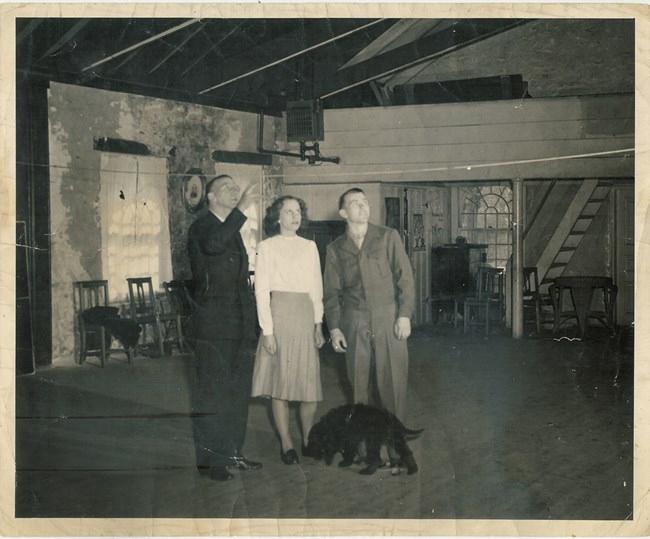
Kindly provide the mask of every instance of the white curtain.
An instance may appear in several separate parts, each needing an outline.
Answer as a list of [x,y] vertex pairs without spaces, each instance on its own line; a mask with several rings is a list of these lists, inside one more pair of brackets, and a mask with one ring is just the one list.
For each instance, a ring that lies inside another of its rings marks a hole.
[[128,297],[128,286],[126,281],[127,277],[152,277],[154,289],[159,290],[163,282],[172,278],[172,272],[167,193],[167,159],[111,153],[101,153],[101,176],[100,208],[102,239],[102,266],[104,279],[108,280],[111,301],[125,301]]

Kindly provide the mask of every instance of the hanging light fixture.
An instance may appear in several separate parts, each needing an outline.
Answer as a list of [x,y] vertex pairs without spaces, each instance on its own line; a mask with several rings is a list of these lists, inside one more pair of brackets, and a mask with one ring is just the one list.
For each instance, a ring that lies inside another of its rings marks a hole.
[[303,161],[307,160],[310,165],[315,165],[323,162],[340,163],[340,157],[326,157],[320,154],[319,141],[324,141],[324,117],[322,105],[320,100],[287,101],[286,126],[287,142],[298,142],[300,146],[300,154],[263,149],[264,112],[260,112],[260,120],[258,136],[258,151],[262,153],[292,157],[298,157]]

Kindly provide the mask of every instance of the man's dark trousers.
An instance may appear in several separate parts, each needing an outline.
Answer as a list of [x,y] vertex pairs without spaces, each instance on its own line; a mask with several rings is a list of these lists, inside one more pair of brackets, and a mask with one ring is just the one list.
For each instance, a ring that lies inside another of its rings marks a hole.
[[[253,366],[253,356],[250,340],[244,338],[235,331],[226,338],[222,338],[221,332],[215,336],[214,316],[218,310],[223,317],[223,305],[210,304],[215,300],[209,300],[204,305],[198,307],[195,320],[195,352],[190,375],[193,421],[197,466],[202,469],[232,464],[230,457],[240,455],[245,437],[247,423]],[[239,318],[236,312],[229,313],[235,320]]]

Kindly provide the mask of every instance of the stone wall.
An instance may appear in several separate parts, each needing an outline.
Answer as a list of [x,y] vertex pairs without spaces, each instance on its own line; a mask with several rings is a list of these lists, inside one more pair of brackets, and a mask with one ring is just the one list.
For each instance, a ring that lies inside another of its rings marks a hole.
[[[73,288],[73,281],[102,278],[101,221],[99,211],[100,175],[100,152],[93,149],[93,137],[107,137],[144,143],[154,157],[166,157],[168,164],[168,208],[174,279],[191,277],[186,251],[186,236],[189,225],[197,217],[185,209],[181,196],[182,174],[191,168],[201,168],[207,176],[214,175],[215,165],[210,155],[215,150],[256,152],[257,115],[185,103],[56,83],[51,83],[49,94],[49,138],[51,197],[51,225],[53,365],[72,363],[75,357],[77,334],[75,330]],[[265,139],[274,140],[274,122],[267,122]]]

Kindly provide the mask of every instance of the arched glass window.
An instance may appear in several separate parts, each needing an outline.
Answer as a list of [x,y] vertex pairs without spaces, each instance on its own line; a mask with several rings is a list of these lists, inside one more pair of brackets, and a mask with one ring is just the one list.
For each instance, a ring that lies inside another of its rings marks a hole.
[[491,266],[504,268],[511,253],[512,191],[508,182],[503,184],[481,185],[458,188],[460,215],[459,232],[471,243],[488,245],[486,263]]

